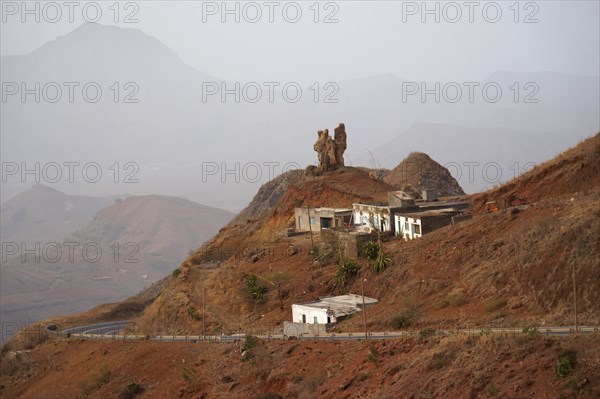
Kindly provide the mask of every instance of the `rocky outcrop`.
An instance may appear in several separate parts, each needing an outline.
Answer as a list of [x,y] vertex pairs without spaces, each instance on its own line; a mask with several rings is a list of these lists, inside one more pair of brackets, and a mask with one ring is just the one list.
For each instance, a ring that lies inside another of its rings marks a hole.
[[435,191],[438,197],[465,195],[465,193],[456,180],[447,169],[429,157],[427,154],[419,152],[413,152],[397,166],[384,176],[383,181],[393,186],[397,189],[402,190],[412,195],[416,198],[420,197],[422,190],[430,189]]
[[345,166],[343,156],[347,146],[347,137],[344,124],[340,123],[334,130],[334,137],[332,138],[329,134],[328,129],[317,131],[318,138],[313,147],[316,152],[317,152],[319,164],[318,169],[319,172],[327,172]]
[[334,130],[335,155],[335,160],[336,164],[340,167],[345,167],[343,155],[347,147],[347,135],[345,129],[345,125],[341,122]]

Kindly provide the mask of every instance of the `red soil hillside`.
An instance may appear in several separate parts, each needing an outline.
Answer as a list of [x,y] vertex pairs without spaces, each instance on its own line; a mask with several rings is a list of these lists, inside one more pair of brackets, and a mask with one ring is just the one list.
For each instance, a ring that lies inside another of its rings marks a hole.
[[378,202],[387,201],[387,192],[393,190],[391,186],[381,181],[371,178],[366,170],[349,167],[320,175],[315,175],[306,171],[292,171],[278,177],[261,187],[257,194],[249,205],[230,223],[222,229],[207,247],[203,248],[204,252],[221,245],[231,248],[255,245],[274,240],[276,233],[286,228],[294,226],[294,208],[298,206],[307,206],[311,207],[322,206],[346,208],[351,207],[353,202]]
[[[367,172],[350,168],[318,176],[298,174],[266,184],[249,207],[217,235],[203,252],[228,244],[237,246],[238,252],[215,268],[202,267],[202,251],[187,259],[173,277],[167,277],[153,293],[73,317],[54,320],[60,325],[87,320],[116,318],[120,315],[138,315],[132,329],[142,334],[201,334],[203,322],[201,313],[206,292],[205,322],[208,334],[240,332],[254,334],[278,331],[283,320],[291,320],[291,304],[310,300],[326,294],[359,293],[364,278],[364,294],[380,300],[366,312],[369,331],[402,329],[422,333],[413,338],[381,342],[261,342],[244,358],[237,344],[220,345],[146,342],[86,342],[58,339],[35,346],[31,352],[12,352],[27,335],[19,334],[3,349],[0,393],[8,397],[74,397],[95,383],[89,398],[118,397],[131,379],[139,382],[145,390],[139,398],[170,397],[195,398],[265,398],[268,392],[287,398],[396,398],[567,397],[598,398],[600,369],[598,335],[560,338],[494,335],[427,337],[428,328],[446,328],[569,325],[573,323],[573,275],[574,271],[580,324],[600,326],[600,188],[597,183],[598,135],[506,185],[474,198],[479,210],[488,200],[527,195],[527,205],[504,207],[497,213],[477,213],[472,220],[442,228],[413,241],[384,240],[383,249],[392,259],[386,270],[377,273],[368,260],[357,259],[361,273],[340,287],[334,277],[339,268],[335,260],[315,262],[309,235],[279,238],[274,234],[293,223],[292,210],[297,204],[347,207],[355,201],[382,201],[391,186],[370,178]],[[567,351],[576,355],[573,372],[560,379],[555,373],[559,356]],[[251,297],[246,276],[255,273],[266,290],[263,302]],[[361,314],[341,322],[335,329],[343,332],[364,330]],[[315,244],[322,249],[327,239],[315,234]],[[97,383],[107,370],[111,373],[107,382]]]
[[496,201],[501,208],[525,202],[535,202],[541,199],[589,190],[600,187],[600,132],[575,147],[566,151],[556,158],[537,166],[521,176],[497,188],[479,195],[474,195],[473,206],[474,210],[478,213],[484,210],[485,203],[489,201]]
[[[10,352],[3,356],[0,392],[3,398],[54,399],[85,397],[90,399],[123,398],[155,399],[170,398],[195,399],[338,398],[353,399],[400,398],[571,398],[597,399],[600,389],[599,350],[596,337],[585,336],[563,339],[520,336],[474,336],[423,339],[411,338],[382,342],[273,341],[260,343],[251,351],[253,358],[242,357],[239,344],[223,344],[143,341],[105,342],[56,339],[45,343],[28,352]],[[558,379],[554,372],[559,355],[567,350],[576,353],[576,370],[564,379]],[[144,389],[139,396],[127,396],[127,387],[134,380]]]

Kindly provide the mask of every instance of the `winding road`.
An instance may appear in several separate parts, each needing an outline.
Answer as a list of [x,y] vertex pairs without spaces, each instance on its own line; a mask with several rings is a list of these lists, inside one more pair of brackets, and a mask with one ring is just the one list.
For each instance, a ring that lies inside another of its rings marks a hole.
[[[56,329],[47,328],[49,332],[73,338],[111,340],[144,340],[167,341],[189,341],[196,342],[200,341],[215,342],[237,342],[242,340],[246,334],[218,335],[188,335],[184,336],[178,335],[166,335],[152,336],[129,334],[122,334],[121,331],[132,322],[128,320],[108,322],[72,327],[63,330],[62,334]],[[268,335],[256,335],[257,338],[266,339],[289,339],[334,341],[347,340],[362,340],[366,338],[364,332],[352,332],[348,333],[338,333],[289,335],[278,334]],[[435,335],[487,335],[491,334],[524,335],[523,328],[473,328],[469,329],[443,330],[435,330]],[[394,331],[392,332],[368,332],[368,339],[380,340],[389,339],[395,339],[403,337],[418,336],[420,332]],[[552,336],[563,336],[575,334],[575,326],[561,326],[559,327],[537,327],[537,333]],[[580,326],[577,334],[600,334],[600,327]]]

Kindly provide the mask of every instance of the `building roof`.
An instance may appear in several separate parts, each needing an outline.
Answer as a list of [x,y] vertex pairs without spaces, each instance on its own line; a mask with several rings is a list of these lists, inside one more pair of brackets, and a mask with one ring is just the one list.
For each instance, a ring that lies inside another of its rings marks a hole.
[[341,213],[352,212],[353,210],[354,209],[344,208],[339,208],[323,207],[307,208],[301,207],[295,208],[297,209],[308,209],[312,211],[319,212],[328,212]]
[[405,192],[401,190],[397,190],[395,191],[391,191],[387,193],[390,195],[392,195],[400,199],[405,200],[414,200],[414,198]]
[[377,203],[353,203],[353,210],[356,210],[356,208],[363,207],[367,208],[369,207],[374,208],[393,209],[394,207],[389,205],[387,202],[379,202]]
[[[363,295],[349,294],[348,295],[344,295],[328,297],[323,297],[318,300],[294,305],[298,305],[310,307],[327,310],[331,310],[334,316],[337,317],[349,315],[361,310],[363,302]],[[364,302],[366,306],[374,304],[378,302],[378,300],[373,298],[364,297]]]
[[413,211],[401,212],[397,212],[395,216],[401,216],[413,218],[433,217],[440,216],[447,216],[455,214],[461,212],[461,211],[454,208],[443,208],[441,209],[423,210],[415,212]]

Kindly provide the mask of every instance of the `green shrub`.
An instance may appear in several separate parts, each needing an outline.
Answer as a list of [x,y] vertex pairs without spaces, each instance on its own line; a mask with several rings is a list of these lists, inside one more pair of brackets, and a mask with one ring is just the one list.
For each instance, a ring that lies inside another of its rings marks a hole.
[[411,318],[410,318],[405,315],[398,314],[398,315],[393,316],[390,323],[392,328],[397,329],[409,327],[412,323],[413,322]]
[[381,247],[380,243],[371,241],[370,241],[363,243],[359,250],[359,256],[366,259],[375,260],[377,257],[380,251]]
[[337,285],[341,287],[344,287],[357,275],[360,268],[354,261],[348,259],[340,262],[339,267],[334,277]]
[[493,384],[491,384],[488,389],[488,395],[491,397],[495,397],[498,395],[498,391],[497,387]]
[[447,365],[449,361],[448,357],[446,354],[442,353],[435,353],[429,364],[429,367],[433,369],[440,369]]
[[120,399],[132,399],[136,396],[142,393],[144,389],[143,388],[141,384],[134,380],[129,380],[127,384],[123,390],[120,393],[118,397]]
[[252,335],[246,335],[245,338],[243,348],[245,351],[249,351],[253,349],[257,346],[258,342],[258,338]]
[[192,380],[192,376],[190,372],[185,367],[182,371],[182,377],[185,382],[189,382]]
[[385,254],[382,247],[381,241],[374,242],[372,241],[368,241],[361,246],[359,250],[359,256],[368,259],[372,261],[372,264],[376,272],[381,272],[390,265],[391,260],[390,256]]
[[187,310],[187,312],[190,317],[195,320],[200,320],[201,318],[201,317],[197,310],[194,306],[189,306]]
[[395,329],[405,328],[410,326],[416,322],[421,315],[421,306],[418,302],[408,299],[406,299],[403,304],[402,311],[401,309],[400,313],[394,316],[391,321],[391,327]]
[[556,375],[560,378],[564,378],[568,375],[574,370],[576,361],[576,352],[571,350],[565,351],[559,355],[557,361],[555,371]]
[[529,336],[534,336],[539,334],[537,327],[533,326],[525,326],[522,331],[523,333],[528,335]]
[[390,256],[385,254],[381,248],[375,260],[373,260],[373,266],[375,270],[375,271],[379,273],[384,271],[389,265],[391,261],[391,257]]
[[492,299],[489,299],[484,302],[484,309],[486,313],[491,313],[499,310],[505,307],[506,307],[507,303],[506,299],[500,298],[496,298]]
[[459,307],[465,304],[467,302],[466,301],[463,295],[459,293],[456,293],[448,295],[447,299],[448,303],[452,306]]
[[263,393],[256,397],[255,399],[284,399],[283,396],[280,395],[276,393]]
[[181,269],[178,268],[174,270],[173,269],[172,276],[174,279],[178,277],[181,273],[182,272]]
[[267,298],[268,291],[268,287],[260,283],[257,276],[253,274],[247,274],[246,280],[247,288],[251,298],[257,303],[262,303],[266,302]]
[[371,362],[375,363],[379,360],[380,356],[380,354],[376,347],[370,347],[368,357],[367,355],[367,360]]

